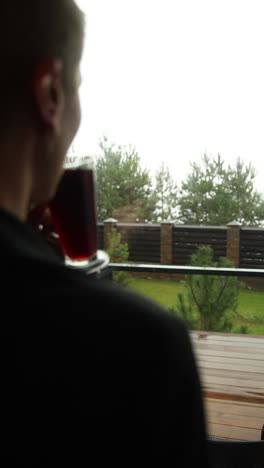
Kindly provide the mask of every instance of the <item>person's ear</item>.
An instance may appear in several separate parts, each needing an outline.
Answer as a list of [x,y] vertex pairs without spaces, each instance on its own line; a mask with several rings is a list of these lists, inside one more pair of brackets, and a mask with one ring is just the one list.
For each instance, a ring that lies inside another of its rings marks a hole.
[[41,63],[35,68],[32,81],[33,93],[38,113],[42,121],[49,131],[55,134],[59,134],[61,129],[61,122],[64,103],[64,99],[62,71],[62,64],[61,60],[55,59],[51,59]]

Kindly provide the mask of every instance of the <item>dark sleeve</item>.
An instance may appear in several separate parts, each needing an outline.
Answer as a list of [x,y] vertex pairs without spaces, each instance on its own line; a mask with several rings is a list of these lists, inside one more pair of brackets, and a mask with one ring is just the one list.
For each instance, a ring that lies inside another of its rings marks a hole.
[[[109,378],[114,386],[114,392],[118,395],[119,401],[115,421],[119,426],[117,436],[126,453],[137,458],[140,452],[141,462],[145,457],[145,467],[158,462],[160,466],[188,467],[193,465],[207,467],[206,432],[205,417],[199,375],[188,331],[182,321],[175,318],[156,304],[141,297],[118,289],[118,299],[113,288],[112,294],[113,312],[108,315],[111,321],[108,326],[112,334],[117,340],[117,346],[112,342],[113,359],[118,365],[110,364],[111,372]],[[109,334],[105,334],[103,342],[107,343]],[[109,357],[111,356],[111,347],[109,346]],[[115,399],[114,393],[111,400]]]
[[160,427],[167,428],[161,436],[164,446],[164,453],[168,459],[174,459],[176,466],[186,467],[193,466],[207,466],[206,429],[205,413],[203,404],[201,388],[198,370],[188,332],[183,323],[170,317],[166,321],[163,331],[164,335],[162,340],[165,344],[164,349],[163,366],[163,394],[164,404],[162,408],[163,421]]
[[[28,355],[36,362],[32,376],[34,393],[25,390],[30,397],[27,407],[27,418],[32,415],[32,426],[44,433],[42,438],[36,430],[31,436],[38,437],[38,444],[45,444],[45,451],[53,452],[60,461],[95,466],[103,466],[105,461],[112,466],[152,466],[156,464],[163,468],[169,466],[185,468],[196,466],[207,467],[205,422],[199,377],[188,332],[183,323],[154,303],[142,297],[100,281],[91,281],[84,287],[55,288],[48,297],[46,291],[41,300],[42,305],[48,299],[48,306],[34,316],[34,335],[26,342],[30,344]],[[37,412],[32,404],[32,393],[37,402]],[[60,311],[53,304],[60,304]],[[35,447],[39,447],[35,439]],[[22,361],[28,363],[28,358]]]

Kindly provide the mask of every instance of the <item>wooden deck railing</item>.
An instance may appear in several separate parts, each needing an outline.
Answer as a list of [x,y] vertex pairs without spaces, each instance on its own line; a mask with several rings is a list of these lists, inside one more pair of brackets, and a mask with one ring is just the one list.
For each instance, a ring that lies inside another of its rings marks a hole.
[[112,263],[110,262],[108,267],[109,271],[120,271],[152,273],[179,274],[197,274],[229,276],[248,277],[255,277],[264,278],[264,269],[233,268],[217,268],[209,267],[189,266],[167,265],[156,264],[148,263],[137,263],[133,262],[127,263]]

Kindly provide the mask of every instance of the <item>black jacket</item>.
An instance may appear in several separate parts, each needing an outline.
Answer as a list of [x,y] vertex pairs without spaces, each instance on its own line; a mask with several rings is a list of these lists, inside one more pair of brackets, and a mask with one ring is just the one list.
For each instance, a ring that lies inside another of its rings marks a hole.
[[0,466],[107,466],[152,466],[156,463],[161,467],[207,466],[206,432],[200,384],[188,333],[182,322],[174,318],[156,304],[102,279],[95,279],[65,267],[41,237],[30,227],[21,223],[17,219],[2,211],[0,217],[1,304],[0,345],[1,386],[0,415]]

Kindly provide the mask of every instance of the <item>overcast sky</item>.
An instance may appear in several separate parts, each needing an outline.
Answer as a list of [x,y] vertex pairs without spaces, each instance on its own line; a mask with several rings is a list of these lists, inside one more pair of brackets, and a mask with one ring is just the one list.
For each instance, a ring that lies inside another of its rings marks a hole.
[[99,154],[98,142],[104,133],[115,144],[135,146],[143,165],[154,172],[163,161],[170,167],[174,178],[180,182],[190,168],[189,161],[199,160],[204,151],[212,155],[219,153],[225,160],[231,163],[239,156],[247,163],[251,161],[258,173],[257,188],[264,190],[264,0],[77,0],[87,17],[87,28],[84,55],[81,68],[83,79],[81,90],[82,112],[82,123],[73,145],[74,153]]

